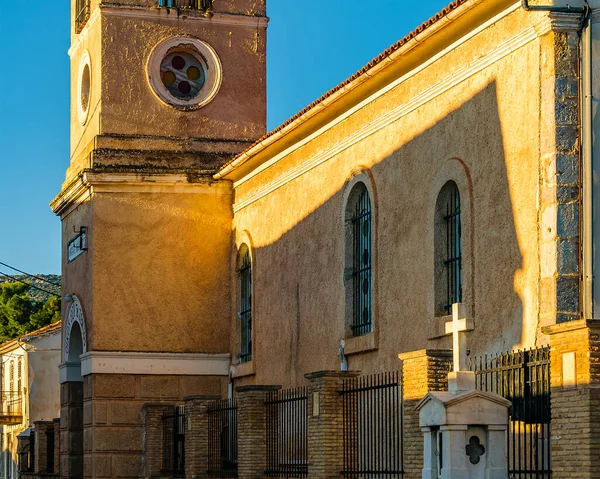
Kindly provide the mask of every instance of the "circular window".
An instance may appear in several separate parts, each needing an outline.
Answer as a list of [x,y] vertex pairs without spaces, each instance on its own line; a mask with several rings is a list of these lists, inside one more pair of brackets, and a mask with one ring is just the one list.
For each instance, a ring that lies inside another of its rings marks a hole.
[[88,114],[91,96],[91,70],[89,53],[85,50],[80,66],[79,75],[78,102],[77,100],[78,112],[78,117],[82,125],[86,122]]
[[151,54],[148,64],[148,74],[150,86],[159,99],[170,106],[179,109],[186,110],[200,108],[212,100],[218,91],[221,81],[221,67],[218,57],[212,48],[200,40],[185,38],[173,38],[163,42],[156,47]]

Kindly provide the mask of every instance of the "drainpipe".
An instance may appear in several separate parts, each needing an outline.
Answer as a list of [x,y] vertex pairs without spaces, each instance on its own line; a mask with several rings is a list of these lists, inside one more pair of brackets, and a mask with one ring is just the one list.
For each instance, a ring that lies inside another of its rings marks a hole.
[[592,147],[593,122],[592,115],[592,66],[591,37],[592,23],[590,19],[590,8],[587,0],[585,7],[573,7],[568,4],[564,7],[538,5],[530,6],[528,0],[521,0],[522,8],[528,11],[544,11],[560,13],[579,13],[583,15],[581,26],[580,61],[580,86],[579,90],[580,104],[580,135],[581,139],[580,158],[581,170],[580,177],[582,201],[581,210],[582,262],[582,289],[581,298],[584,319],[593,318],[593,247],[592,224],[593,219],[592,172],[592,158],[593,154]]
[[593,197],[592,193],[593,183],[593,147],[592,143],[593,129],[592,102],[593,102],[592,89],[592,23],[588,12],[582,33],[581,48],[581,84],[580,88],[581,120],[581,150],[582,216],[582,267],[583,273],[582,296],[582,303],[584,319],[592,319],[594,315],[593,286]]

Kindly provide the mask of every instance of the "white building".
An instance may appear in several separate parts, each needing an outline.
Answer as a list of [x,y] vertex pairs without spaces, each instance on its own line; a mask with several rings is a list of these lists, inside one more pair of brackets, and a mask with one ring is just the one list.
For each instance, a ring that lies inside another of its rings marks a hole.
[[1,367],[0,436],[0,475],[6,479],[16,478],[18,461],[17,436],[37,421],[51,421],[60,415],[60,394],[58,373],[61,351],[61,326],[58,322],[0,345]]

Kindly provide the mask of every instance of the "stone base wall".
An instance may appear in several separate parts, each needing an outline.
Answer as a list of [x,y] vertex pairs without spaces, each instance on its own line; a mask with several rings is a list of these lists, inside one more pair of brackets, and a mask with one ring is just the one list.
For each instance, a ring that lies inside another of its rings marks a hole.
[[146,375],[92,374],[84,378],[84,409],[83,413],[84,435],[83,441],[84,457],[84,478],[134,478],[144,477],[144,405],[149,403],[171,405],[184,404],[184,397],[200,394],[220,396],[226,389],[227,378],[218,376],[168,376]]

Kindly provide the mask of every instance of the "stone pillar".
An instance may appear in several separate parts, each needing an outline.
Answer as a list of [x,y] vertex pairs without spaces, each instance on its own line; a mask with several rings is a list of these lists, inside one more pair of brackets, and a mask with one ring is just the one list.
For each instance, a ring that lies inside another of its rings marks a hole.
[[60,439],[61,451],[60,472],[61,478],[70,479],[83,479],[83,382],[79,381],[61,383],[61,398]]
[[186,426],[185,449],[185,464],[186,478],[190,479],[203,478],[207,478],[208,462],[208,407],[221,398],[212,396],[193,396],[184,398],[185,404],[185,422]]
[[268,392],[280,390],[282,386],[265,385],[243,386],[236,388],[238,395],[238,479],[263,479],[266,468],[266,412],[265,403]]
[[416,407],[420,400],[430,391],[447,391],[447,377],[452,365],[452,350],[419,350],[417,351],[400,354],[399,358],[402,362],[403,397],[404,413],[404,461],[405,479],[421,479],[422,475],[424,446],[423,437],[419,423],[419,414]]
[[322,371],[304,375],[309,382],[308,395],[308,479],[338,479],[343,468],[343,406],[341,394],[343,379],[355,377],[361,373],[354,371],[347,372],[335,371]]
[[561,478],[600,479],[600,399],[600,320],[579,320],[546,327],[542,331],[550,336],[551,356],[551,407],[552,414],[551,431],[552,463],[553,477]]
[[[44,473],[48,472],[48,458],[47,456],[50,451],[48,451],[48,433],[54,434],[54,423],[51,421],[36,421],[33,422],[35,433],[34,462],[34,471]],[[54,455],[54,450],[50,452]]]
[[143,442],[144,453],[143,456],[143,471],[145,479],[162,477],[163,461],[164,436],[163,417],[167,414],[174,414],[175,406],[162,404],[145,404],[142,408],[142,420],[144,425]]

